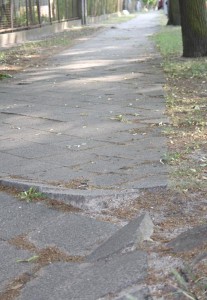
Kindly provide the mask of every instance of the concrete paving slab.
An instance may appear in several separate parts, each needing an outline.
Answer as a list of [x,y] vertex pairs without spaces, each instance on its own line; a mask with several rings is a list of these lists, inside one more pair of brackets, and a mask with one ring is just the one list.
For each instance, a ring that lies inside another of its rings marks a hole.
[[117,231],[119,227],[115,225],[105,222],[98,221],[94,219],[78,215],[70,214],[62,214],[57,217],[49,221],[45,224],[36,227],[36,229],[29,233],[28,237],[31,242],[35,244],[39,248],[43,248],[56,246],[66,252],[70,255],[77,255],[84,256],[90,253],[97,247]]
[[102,261],[91,264],[87,263],[79,264],[65,263],[57,263],[42,269],[38,275],[38,277],[28,283],[17,300],[34,300],[38,299],[45,300],[63,300],[67,299],[92,300],[96,300],[109,294],[113,296],[121,290],[131,286],[134,284],[142,283],[146,277],[147,273],[147,265],[146,254],[141,251],[134,251],[136,252],[122,254],[117,256],[112,259]]
[[10,205],[17,202],[17,199],[13,197],[12,197],[8,194],[5,192],[0,192],[0,203],[2,208],[8,206],[12,206]]
[[10,239],[17,235],[26,234],[31,230],[35,229],[39,224],[47,224],[51,219],[53,220],[57,214],[57,212],[51,209],[49,209],[42,204],[28,203],[23,202],[25,201],[20,201],[16,199],[12,196],[7,195],[4,193],[0,192],[0,202],[1,207],[0,214],[1,225],[0,226],[0,238],[6,240]]
[[33,256],[35,254],[34,253],[27,251],[18,249],[4,241],[0,241],[0,264],[1,268],[0,277],[0,292],[2,292],[8,283],[9,283],[14,279],[20,275],[25,272],[30,272],[31,270],[31,266],[30,264],[18,263],[17,260],[20,259],[27,259]]

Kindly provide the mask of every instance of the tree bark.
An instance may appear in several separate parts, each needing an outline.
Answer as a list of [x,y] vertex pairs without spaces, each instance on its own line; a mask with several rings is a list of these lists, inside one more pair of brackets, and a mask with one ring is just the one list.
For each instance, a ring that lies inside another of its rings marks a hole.
[[181,24],[180,13],[179,0],[168,0],[168,21],[167,25],[171,25],[178,26]]
[[181,19],[182,34],[183,44],[183,57],[198,57],[207,56],[207,15],[206,0],[179,0],[180,5]]

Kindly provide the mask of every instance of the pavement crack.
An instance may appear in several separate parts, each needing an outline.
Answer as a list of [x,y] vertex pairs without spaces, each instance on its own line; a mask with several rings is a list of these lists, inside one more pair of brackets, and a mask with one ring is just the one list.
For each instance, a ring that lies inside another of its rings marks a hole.
[[9,240],[8,243],[20,249],[34,252],[38,258],[32,261],[27,260],[23,260],[18,263],[30,263],[35,266],[31,270],[31,272],[26,272],[17,277],[10,281],[10,283],[5,287],[4,291],[0,292],[0,300],[13,300],[17,298],[21,294],[21,290],[25,287],[27,283],[36,278],[40,269],[46,266],[55,262],[64,262],[66,263],[71,262],[76,263],[80,263],[84,261],[84,257],[80,256],[72,256],[62,251],[57,247],[48,247],[41,249],[37,248],[34,244],[29,241],[25,235],[19,235]]
[[30,280],[34,278],[34,275],[26,272],[22,274],[9,283],[4,291],[0,293],[0,299],[3,300],[13,300],[17,298],[20,294],[21,290]]
[[21,116],[24,117],[36,119],[41,119],[51,121],[63,123],[64,123],[66,122],[61,120],[50,118],[38,116],[34,116],[18,113],[12,112],[8,112],[4,111],[6,112],[1,111],[0,113],[2,114],[11,115]]

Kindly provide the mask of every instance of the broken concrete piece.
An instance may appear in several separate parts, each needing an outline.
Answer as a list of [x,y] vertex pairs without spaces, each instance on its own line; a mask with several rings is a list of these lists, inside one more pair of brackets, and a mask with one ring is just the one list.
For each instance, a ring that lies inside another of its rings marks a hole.
[[178,252],[186,252],[195,248],[201,247],[202,245],[207,244],[207,224],[204,225],[195,227],[186,231],[178,236],[167,244],[167,246],[173,249],[173,251]]
[[120,229],[114,234],[104,243],[94,251],[87,257],[87,260],[90,261],[98,260],[102,259],[119,252],[128,252],[138,248],[141,243],[146,240],[149,240],[153,232],[153,224],[151,219],[148,213],[141,214],[142,215],[128,223],[128,224]]

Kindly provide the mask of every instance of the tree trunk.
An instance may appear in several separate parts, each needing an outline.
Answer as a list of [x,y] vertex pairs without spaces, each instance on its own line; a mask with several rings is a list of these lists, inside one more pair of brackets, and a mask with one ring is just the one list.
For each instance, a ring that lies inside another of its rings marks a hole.
[[181,24],[180,15],[180,13],[179,0],[168,0],[168,21],[167,25],[171,25],[178,26]]
[[207,56],[207,15],[206,0],[179,0],[180,5],[181,17],[182,36],[183,42],[183,57],[198,57]]

